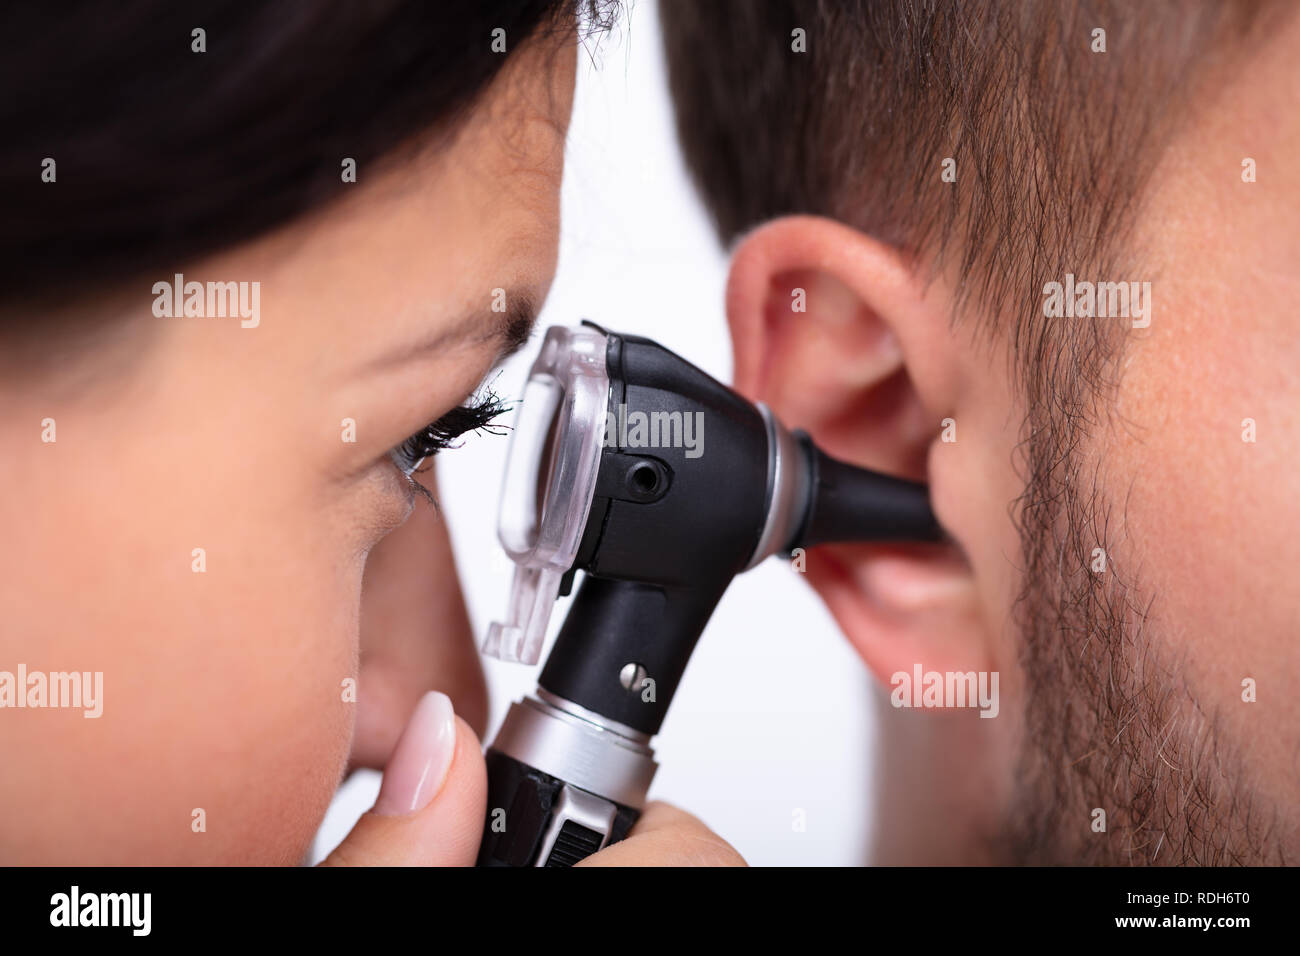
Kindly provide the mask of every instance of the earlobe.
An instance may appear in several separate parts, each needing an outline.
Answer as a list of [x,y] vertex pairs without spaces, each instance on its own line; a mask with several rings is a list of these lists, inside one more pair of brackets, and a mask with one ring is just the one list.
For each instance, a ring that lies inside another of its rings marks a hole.
[[[727,293],[727,312],[733,340],[736,387],[749,397],[767,404],[788,427],[805,429],[832,456],[882,472],[927,482],[929,454],[940,436],[943,411],[951,401],[956,359],[946,306],[927,291],[903,257],[891,247],[842,224],[814,217],[787,217],[765,225],[744,239],[734,255]],[[958,546],[919,545],[831,545],[813,549],[806,557],[807,576],[872,672],[886,685],[897,671],[987,670],[991,656],[988,638],[981,624],[971,567]]]
[[918,665],[923,672],[979,672],[993,670],[991,650],[982,624],[973,578],[963,556],[950,545],[827,545],[808,552],[806,576],[873,675],[887,688],[898,673],[910,675]]

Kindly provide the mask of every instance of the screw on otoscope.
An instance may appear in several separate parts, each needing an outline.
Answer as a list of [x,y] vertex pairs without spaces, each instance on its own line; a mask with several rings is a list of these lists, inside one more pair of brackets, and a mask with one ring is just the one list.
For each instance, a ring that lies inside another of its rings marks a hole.
[[640,690],[648,675],[646,669],[640,663],[630,662],[621,669],[619,677],[620,683],[628,692],[634,692]]

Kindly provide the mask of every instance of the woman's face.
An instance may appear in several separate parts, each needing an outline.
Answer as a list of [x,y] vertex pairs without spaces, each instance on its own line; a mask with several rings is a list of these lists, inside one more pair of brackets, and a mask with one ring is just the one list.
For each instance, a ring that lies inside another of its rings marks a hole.
[[[54,708],[1,709],[0,856],[10,863],[213,862],[290,863],[300,861],[348,763],[381,764],[419,692],[445,683],[461,713],[483,714],[483,700],[444,531],[389,457],[390,449],[467,398],[510,344],[510,319],[544,299],[555,268],[563,140],[571,107],[574,49],[519,49],[451,141],[385,167],[360,168],[342,200],[258,241],[183,267],[185,281],[260,283],[259,319],[155,316],[154,275],[105,302],[85,301],[75,311],[96,330],[71,332],[67,354],[56,352],[54,332],[39,332],[36,349],[0,377],[6,466],[0,518],[7,544],[1,551],[0,670],[102,672],[102,716]],[[414,509],[417,513],[401,532],[379,545]]]

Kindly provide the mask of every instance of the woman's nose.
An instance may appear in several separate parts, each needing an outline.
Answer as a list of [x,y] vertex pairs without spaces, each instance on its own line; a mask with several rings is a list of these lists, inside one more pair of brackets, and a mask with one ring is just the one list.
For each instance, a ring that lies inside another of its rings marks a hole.
[[[445,522],[428,503],[418,500],[406,522],[381,541],[369,554],[363,581],[358,709],[352,759],[353,766],[383,768],[417,701],[429,690],[439,690],[451,698],[456,712],[481,736],[485,732],[488,708],[487,689],[458,578]],[[430,486],[434,475],[432,468],[417,477]]]

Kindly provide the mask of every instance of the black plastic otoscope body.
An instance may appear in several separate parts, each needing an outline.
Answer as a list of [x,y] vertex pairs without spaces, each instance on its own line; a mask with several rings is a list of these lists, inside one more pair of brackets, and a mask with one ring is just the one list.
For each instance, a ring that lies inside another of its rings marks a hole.
[[[696,642],[733,577],[771,555],[831,541],[941,540],[924,485],[867,471],[827,457],[802,433],[790,433],[771,415],[652,340],[607,332],[608,420],[595,491],[578,554],[561,590],[567,594],[576,570],[586,573],[539,678],[538,694],[513,706],[489,754],[489,810],[479,865],[569,865],[625,835],[639,813],[655,767],[649,740],[659,731]],[[693,440],[644,447],[621,426],[637,415],[676,425]]]

